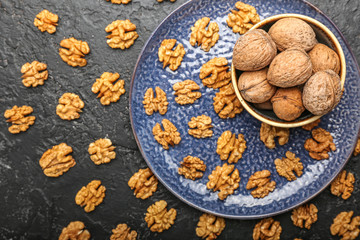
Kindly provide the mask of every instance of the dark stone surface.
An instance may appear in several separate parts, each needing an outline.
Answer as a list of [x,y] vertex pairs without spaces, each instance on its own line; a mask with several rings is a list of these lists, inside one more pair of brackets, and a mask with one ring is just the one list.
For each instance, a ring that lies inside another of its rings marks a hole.
[[[83,221],[91,233],[93,239],[108,239],[112,230],[119,223],[126,223],[139,234],[139,239],[196,239],[195,227],[201,213],[183,203],[170,193],[160,184],[157,192],[147,200],[136,199],[127,184],[128,179],[140,168],[146,167],[133,137],[129,118],[128,101],[131,74],[141,49],[155,27],[172,11],[186,1],[179,0],[174,3],[167,1],[159,3],[154,0],[135,0],[127,5],[114,5],[103,0],[41,0],[0,0],[0,114],[14,105],[31,105],[34,109],[34,114],[37,118],[35,124],[25,133],[13,135],[7,131],[8,126],[4,118],[0,123],[0,239],[57,239],[63,227],[71,221],[78,220]],[[356,175],[355,190],[351,198],[345,201],[332,195],[328,188],[312,201],[319,209],[319,219],[310,230],[299,229],[292,224],[289,213],[276,216],[283,228],[282,239],[292,239],[297,236],[306,239],[339,239],[330,235],[329,228],[334,217],[341,211],[354,210],[356,215],[360,215],[360,206],[356,203],[360,196],[360,156],[351,158],[346,168]],[[360,1],[355,0],[335,1],[311,0],[314,4],[332,19],[347,39],[358,61],[360,60],[360,29],[357,25],[360,21]],[[44,175],[38,161],[45,150],[64,141],[73,148],[73,156],[77,162],[76,166],[59,178],[49,178]],[[117,103],[104,107],[91,91],[91,84],[105,71],[118,72],[125,81],[126,92]],[[140,36],[131,48],[124,51],[111,49],[106,45],[104,28],[114,20],[129,18],[136,25]],[[178,210],[178,216],[174,226],[160,234],[151,233],[147,227],[144,218],[147,207],[159,199],[167,200],[169,206]],[[88,41],[92,52],[87,56],[88,64],[85,68],[72,68],[62,61],[58,54],[59,42],[66,36]],[[100,179],[107,188],[105,200],[93,213],[87,213],[75,203],[74,198],[78,190],[93,179]],[[55,113],[57,100],[65,92],[75,92],[85,101],[85,108],[79,119],[71,122],[63,121]],[[28,89],[22,85],[20,69],[23,64],[35,60],[47,62],[50,76],[43,86]],[[116,147],[117,157],[109,164],[97,166],[90,161],[87,151],[88,143],[105,136],[111,139]],[[226,220],[226,228],[218,239],[251,239],[253,228],[257,221]],[[42,33],[33,25],[34,16],[44,8],[59,14],[60,20],[57,32],[53,35]]]

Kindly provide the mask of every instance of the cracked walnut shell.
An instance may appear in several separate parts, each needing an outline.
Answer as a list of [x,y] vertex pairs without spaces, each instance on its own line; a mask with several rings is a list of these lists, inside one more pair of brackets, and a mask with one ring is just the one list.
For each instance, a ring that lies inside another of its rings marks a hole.
[[239,1],[235,3],[235,7],[240,11],[233,10],[229,10],[232,12],[228,14],[228,18],[226,21],[228,25],[228,26],[232,28],[234,33],[238,33],[243,34],[253,27],[253,25],[259,22],[260,22],[260,18],[256,10],[253,6],[244,3],[240,1]]
[[74,67],[78,66],[83,67],[87,65],[87,60],[83,57],[90,52],[90,49],[87,43],[88,42],[78,40],[72,37],[68,39],[64,39],[60,42],[60,46],[64,48],[59,48],[59,54],[62,60],[72,67]]
[[275,148],[275,142],[274,138],[279,136],[278,141],[279,145],[283,145],[287,143],[289,139],[289,133],[290,135],[289,129],[285,128],[276,127],[269,125],[265,123],[261,123],[260,134],[260,140],[264,143],[267,148],[271,149]]
[[265,218],[267,219],[263,219],[255,225],[253,232],[253,239],[256,240],[278,240],[280,239],[280,235],[282,231],[282,228],[279,221],[275,221],[271,218]]
[[206,238],[206,240],[213,240],[217,238],[221,233],[225,227],[225,222],[224,218],[215,216],[210,214],[205,213],[200,216],[200,218],[198,224],[197,223],[196,234],[197,236],[202,238],[202,239]]
[[255,198],[263,198],[266,196],[275,189],[276,183],[275,181],[270,181],[270,175],[271,175],[270,171],[266,170],[261,170],[263,171],[259,171],[255,172],[252,176],[251,175],[246,186],[246,189],[250,189],[257,188],[251,192],[251,195]]
[[134,191],[134,195],[138,198],[145,199],[151,196],[157,189],[158,181],[149,168],[145,168],[147,169],[141,169],[137,172],[130,178],[128,182],[128,186],[132,189],[136,189]]
[[137,232],[135,230],[131,230],[130,227],[127,226],[127,224],[118,224],[116,228],[112,230],[112,234],[113,233],[110,237],[110,240],[136,240],[137,236]]
[[218,139],[217,144],[217,148],[216,152],[220,155],[220,159],[223,160],[228,160],[229,163],[237,163],[239,159],[241,159],[242,155],[244,152],[246,148],[246,142],[244,138],[243,134],[238,134],[238,138],[236,138],[236,133],[232,134],[231,131],[226,131],[222,133],[222,134]]
[[355,178],[353,174],[349,172],[348,175],[346,171],[347,170],[343,170],[335,179],[331,184],[331,193],[336,196],[341,196],[344,200],[348,199],[351,195],[354,189],[354,186]]
[[[100,78],[96,79],[96,81],[93,85],[91,89],[93,93],[98,93],[97,99],[98,98],[100,98],[100,101],[102,105],[108,105],[112,102],[116,102],[121,98],[119,97],[125,93],[124,84],[125,84],[124,80],[122,80],[116,81],[119,79],[120,75],[117,73],[104,72],[101,76]],[[116,82],[115,84],[113,83]]]
[[45,63],[42,63],[37,61],[33,61],[30,65],[30,63],[26,63],[22,66],[21,70],[22,76],[21,75],[23,85],[27,87],[35,87],[39,85],[43,85],[44,81],[48,79],[48,75],[47,66]]
[[321,128],[317,128],[317,129],[312,130],[312,137],[314,138],[310,138],[305,141],[304,148],[308,151],[311,158],[318,160],[328,159],[330,157],[329,156],[328,152],[336,150],[336,146],[333,142],[333,138],[329,132]]
[[69,170],[72,167],[76,165],[76,163],[74,159],[71,155],[67,155],[71,153],[72,153],[72,148],[66,144],[62,143],[54,146],[50,149],[49,149],[45,152],[44,153],[39,161],[39,163],[46,176],[51,177],[58,177]]
[[200,70],[200,79],[202,79],[202,83],[206,86],[214,89],[222,87],[228,84],[231,80],[231,72],[227,70],[229,69],[229,68],[227,59],[223,57],[216,57],[203,64]]
[[106,138],[104,139],[99,139],[89,145],[88,150],[89,155],[90,153],[90,159],[97,165],[108,163],[117,156],[114,150],[115,148],[112,144],[111,140]]
[[243,111],[243,107],[235,94],[235,92],[231,83],[229,83],[229,84],[225,86],[220,88],[220,91],[216,93],[214,98],[213,99],[214,103],[213,101],[214,110],[219,116],[219,117],[223,119],[229,118],[233,118],[237,115],[235,114],[239,114]]
[[180,164],[182,166],[178,168],[178,173],[188,179],[195,180],[198,178],[200,178],[203,176],[203,172],[206,170],[206,166],[203,161],[196,157],[191,156],[186,156]]
[[129,4],[127,3],[131,2],[131,0],[105,0],[107,1],[111,1],[111,3],[116,4]]
[[147,115],[151,115],[155,112],[159,112],[162,116],[163,115],[167,112],[168,104],[166,93],[165,93],[161,88],[157,87],[155,88],[156,98],[154,98],[154,92],[152,88],[148,88],[144,95],[144,99],[142,103],[144,104],[145,111]]
[[86,187],[84,186],[79,190],[75,197],[75,201],[77,205],[79,205],[84,208],[85,212],[90,212],[94,210],[96,206],[103,202],[105,195],[106,188],[102,185],[100,180],[94,180],[89,183]]
[[64,93],[60,99],[56,109],[56,113],[61,119],[66,120],[73,120],[79,118],[80,116],[79,112],[83,111],[81,110],[84,106],[84,102],[81,100],[79,96],[73,93]]
[[156,141],[163,146],[164,149],[169,149],[169,143],[172,147],[173,146],[180,143],[181,139],[180,134],[177,130],[177,128],[168,120],[163,118],[162,122],[164,129],[165,130],[162,130],[161,125],[158,123],[154,126],[152,132]]
[[212,124],[212,121],[210,117],[205,115],[200,115],[202,116],[192,117],[191,119],[188,123],[190,129],[188,130],[188,134],[191,135],[196,138],[201,138],[212,137],[213,133],[214,132],[210,129],[214,126],[210,125]]
[[136,30],[136,25],[130,22],[131,21],[127,19],[125,20],[118,20],[114,21],[105,28],[106,33],[112,32],[106,37],[108,38],[107,43],[111,48],[119,48],[123,50],[126,48],[128,48],[134,44],[134,42],[138,37],[139,36],[135,30]]
[[303,205],[293,210],[292,212],[291,221],[292,219],[294,225],[301,228],[305,228],[310,229],[312,224],[316,222],[317,220],[317,215],[318,211],[317,207],[313,204],[308,204],[310,205]]
[[79,221],[73,221],[75,222],[70,222],[68,226],[64,228],[63,229],[58,239],[59,240],[89,240],[91,236],[88,230],[85,229],[85,226],[83,222]]
[[163,68],[164,68],[169,65],[169,68],[173,71],[175,71],[180,66],[184,56],[186,52],[185,51],[183,46],[180,42],[173,51],[172,49],[174,48],[174,47],[177,41],[176,39],[164,39],[161,44],[159,48],[158,53],[159,61],[164,63],[163,64]]
[[175,92],[176,97],[175,100],[178,104],[182,105],[189,104],[193,104],[197,99],[201,97],[201,92],[195,91],[200,89],[199,85],[195,82],[191,80],[187,80],[180,82],[176,83],[173,85],[173,89]]
[[218,196],[220,200],[224,200],[229,195],[233,194],[235,190],[239,187],[240,178],[238,169],[234,169],[235,165],[229,165],[226,163],[222,165],[224,166],[217,166],[208,177],[209,179],[208,183],[206,185],[208,189],[213,189],[213,191],[217,191],[219,190]]
[[29,106],[24,105],[24,106],[19,107],[15,105],[11,108],[13,109],[7,109],[4,113],[4,117],[7,118],[6,122],[9,122],[13,124],[8,129],[9,132],[13,134],[17,134],[21,132],[25,132],[30,126],[34,124],[36,117],[34,116],[25,116],[30,114],[33,112],[33,108]]
[[[191,33],[189,43],[193,46],[197,45],[202,47],[200,48],[206,52],[207,52],[213,47],[218,40],[219,38],[219,27],[217,23],[213,22],[209,24],[211,18],[205,17],[196,21],[193,27],[191,27]],[[208,26],[208,30],[204,29]]]
[[171,208],[168,212],[166,208],[167,206],[167,202],[163,200],[161,200],[156,202],[152,205],[148,207],[147,212],[145,217],[145,221],[146,221],[148,226],[152,232],[158,232],[160,233],[168,229],[173,225],[176,218],[177,213],[175,209]]
[[282,158],[282,160],[277,158],[274,162],[277,171],[279,175],[285,177],[288,181],[292,181],[297,179],[297,178],[293,172],[295,172],[298,177],[300,177],[303,173],[303,165],[299,158],[296,158],[294,153],[287,151],[286,154],[286,158]]
[[50,34],[52,34],[56,32],[56,28],[58,20],[58,15],[52,13],[45,9],[39,13],[37,14],[35,19],[34,20],[34,25],[42,32],[46,31]]
[[359,236],[360,230],[359,228],[360,224],[360,216],[355,216],[357,217],[352,218],[353,214],[353,210],[348,212],[342,212],[337,215],[333,221],[333,223],[330,227],[331,234],[333,235],[337,235],[342,237],[341,240],[354,240]]

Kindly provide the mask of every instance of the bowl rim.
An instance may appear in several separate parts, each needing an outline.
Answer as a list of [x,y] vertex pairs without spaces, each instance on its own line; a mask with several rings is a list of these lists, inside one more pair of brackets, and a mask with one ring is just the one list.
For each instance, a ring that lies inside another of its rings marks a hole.
[[[344,92],[344,87],[346,76],[346,63],[344,54],[341,46],[338,40],[335,36],[325,25],[318,21],[312,18],[305,15],[299,14],[291,14],[287,13],[283,14],[274,15],[264,19],[258,23],[253,26],[249,31],[259,28],[269,23],[285,18],[297,18],[309,23],[317,27],[326,34],[335,49],[334,50],[338,54],[340,61],[340,71],[341,91]],[[317,120],[324,115],[314,115],[306,119],[301,120],[297,121],[283,122],[274,120],[269,118],[264,115],[257,113],[249,103],[242,97],[238,88],[238,80],[236,74],[236,70],[232,62],[231,67],[231,72],[232,84],[236,95],[242,105],[247,111],[251,115],[260,121],[272,126],[286,128],[291,128],[300,127],[313,122]]]

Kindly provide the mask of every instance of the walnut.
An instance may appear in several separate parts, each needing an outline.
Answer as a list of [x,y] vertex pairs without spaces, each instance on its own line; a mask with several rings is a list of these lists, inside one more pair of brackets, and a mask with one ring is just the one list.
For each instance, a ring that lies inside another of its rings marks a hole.
[[293,210],[292,213],[291,219],[292,219],[294,225],[301,228],[305,228],[310,229],[312,224],[316,222],[317,220],[317,215],[318,211],[317,207],[313,204],[308,204],[310,205],[303,205]]
[[271,218],[266,218],[268,219],[263,219],[255,225],[253,232],[253,239],[256,240],[278,240],[280,239],[280,235],[282,231],[282,228],[279,221],[275,221]]
[[235,190],[239,187],[240,178],[238,169],[234,169],[235,165],[227,165],[227,163],[226,163],[222,165],[224,166],[217,166],[208,177],[209,179],[208,183],[206,185],[208,189],[213,189],[213,191],[217,191],[219,190],[218,196],[220,200],[224,200],[229,195],[233,194]]
[[236,138],[236,133],[232,134],[231,131],[226,131],[222,133],[222,134],[218,139],[217,144],[217,148],[216,152],[220,155],[220,159],[223,160],[228,160],[229,163],[237,163],[239,159],[241,159],[242,155],[244,152],[246,148],[246,142],[244,138],[243,134],[238,134],[238,138]]
[[202,239],[206,238],[206,240],[213,240],[217,238],[221,233],[225,227],[225,222],[224,218],[215,216],[210,214],[205,213],[200,216],[200,218],[198,224],[197,223],[196,234],[197,236],[202,238]]
[[301,127],[305,130],[310,131],[314,128],[318,126],[321,120],[320,121],[320,117],[319,119],[315,121],[310,123],[303,126]]
[[108,38],[107,43],[111,48],[119,48],[123,50],[126,48],[128,48],[134,44],[134,42],[138,37],[135,24],[131,23],[130,20],[126,19],[127,20],[118,20],[114,21],[105,28],[106,33],[112,32],[106,37]]
[[137,236],[137,232],[135,230],[131,230],[130,227],[127,226],[127,224],[118,224],[116,228],[112,230],[112,234],[113,233],[110,237],[110,240],[136,240]]
[[[190,44],[195,47],[196,43],[200,46],[201,46],[201,49],[207,52],[209,51],[211,47],[213,47],[218,40],[219,38],[219,27],[217,23],[213,22],[209,24],[211,18],[205,17],[196,21],[193,27],[191,27]],[[206,28],[209,23],[208,30],[204,29]]]
[[219,115],[219,117],[224,119],[229,118],[233,118],[237,115],[235,114],[239,114],[243,111],[243,107],[237,97],[231,83],[229,83],[229,84],[223,87],[221,87],[219,92],[215,94],[215,96],[213,99],[213,104],[215,112]]
[[259,171],[255,172],[252,176],[251,175],[248,182],[246,186],[246,189],[252,189],[256,187],[256,189],[251,192],[252,196],[255,198],[262,198],[266,196],[275,189],[276,183],[275,181],[270,181],[270,175],[271,175],[270,171],[266,170],[261,170],[263,171]]
[[353,210],[348,212],[342,212],[336,216],[334,220],[333,219],[333,223],[330,227],[330,230],[332,235],[337,235],[342,237],[341,240],[354,240],[359,236],[360,230],[359,228],[360,224],[360,216],[355,216],[357,217],[352,218],[353,214]]
[[168,206],[167,205],[166,201],[162,200],[156,202],[152,205],[148,207],[147,212],[145,218],[146,223],[147,222],[148,226],[152,232],[158,232],[160,233],[168,229],[174,224],[174,220],[176,219],[176,214],[177,214],[176,210],[172,207],[168,212],[166,208]]
[[185,51],[183,46],[180,42],[173,51],[172,49],[174,48],[174,47],[177,41],[176,39],[164,39],[161,44],[159,48],[158,53],[159,61],[164,63],[163,64],[163,68],[164,68],[169,65],[169,68],[173,71],[175,71],[180,66],[184,56],[186,52]]
[[293,88],[278,88],[276,92],[272,98],[271,97],[271,101],[273,108],[274,112],[278,118],[287,121],[292,121],[296,119],[301,116],[301,115],[305,110],[302,100],[302,94],[300,89],[296,87],[291,87]]
[[340,70],[340,61],[339,57],[336,52],[324,44],[318,43],[313,48],[308,54],[312,62],[313,68],[313,73],[324,70],[330,69],[334,71],[335,73],[339,74]]
[[88,151],[90,155],[90,159],[97,165],[108,163],[113,159],[115,159],[116,155],[115,150],[114,152],[115,147],[111,145],[113,144],[112,143],[110,139],[104,138],[106,139],[99,139],[89,145]]
[[45,63],[37,62],[39,61],[34,61],[30,64],[31,63],[26,63],[22,66],[21,70],[22,76],[21,75],[23,85],[27,87],[35,87],[39,85],[43,85],[44,81],[48,79],[48,75],[47,66]]
[[191,135],[196,138],[201,138],[212,137],[213,133],[214,132],[210,129],[214,126],[210,125],[212,124],[212,121],[210,117],[205,115],[203,115],[196,117],[192,117],[188,124],[190,129],[188,131],[189,135]]
[[[161,3],[162,2],[165,0],[156,0]],[[175,2],[177,0],[170,0],[170,2]]]
[[289,139],[289,133],[290,135],[289,129],[285,128],[276,127],[269,125],[265,123],[261,123],[260,134],[260,140],[264,143],[267,148],[271,149],[275,148],[275,142],[274,138],[279,136],[278,141],[279,145],[283,145],[287,143]]
[[276,167],[276,169],[279,175],[285,177],[288,181],[292,181],[297,179],[294,173],[293,174],[293,170],[299,178],[303,173],[303,165],[301,161],[300,163],[300,158],[296,158],[294,153],[287,151],[286,154],[286,158],[279,159],[275,159],[274,163]]
[[9,132],[13,134],[17,134],[21,132],[27,131],[27,130],[30,126],[34,124],[36,117],[34,116],[29,116],[25,117],[25,116],[30,114],[33,112],[33,108],[29,106],[24,105],[24,106],[19,107],[15,105],[12,109],[7,109],[4,113],[4,117],[8,119],[6,122],[10,122],[13,125],[8,128]]
[[116,4],[129,4],[127,3],[131,2],[131,0],[105,0],[107,1],[111,1],[111,3]]
[[75,222],[70,222],[68,226],[64,228],[63,229],[58,239],[59,240],[89,240],[91,236],[88,230],[85,229],[85,226],[83,222],[79,221],[73,221]]
[[154,98],[154,92],[152,88],[148,88],[144,96],[143,104],[144,104],[145,111],[147,115],[152,115],[153,113],[158,111],[161,115],[163,115],[167,112],[168,104],[166,93],[160,88],[156,86],[155,90],[156,94],[156,98]]
[[67,155],[71,153],[72,153],[72,148],[66,144],[62,143],[54,146],[50,149],[49,149],[45,152],[44,153],[39,161],[39,163],[44,172],[45,175],[49,177],[58,177],[69,170],[72,167],[76,165],[76,163],[74,159],[71,155]]
[[176,97],[175,100],[178,104],[182,105],[189,104],[193,104],[197,99],[201,97],[201,92],[195,91],[200,89],[199,85],[195,82],[191,80],[187,80],[180,82],[176,83],[173,85],[173,89],[175,92]]
[[134,191],[134,195],[138,198],[145,199],[153,195],[153,194],[157,189],[158,181],[149,168],[145,168],[147,169],[141,169],[137,172],[130,178],[128,182],[128,186],[132,189],[136,189]]
[[360,136],[357,141],[356,146],[354,150],[354,156],[357,156],[360,152]]
[[102,185],[100,180],[92,180],[86,187],[84,186],[82,187],[77,194],[76,193],[75,200],[76,204],[81,206],[81,207],[85,206],[84,208],[85,212],[90,212],[94,210],[96,206],[97,206],[102,203],[105,196],[105,194],[106,188]]
[[200,79],[202,79],[202,83],[206,86],[214,89],[222,87],[226,85],[228,85],[231,80],[231,72],[227,70],[229,69],[229,68],[227,59],[223,57],[216,57],[207,62],[207,63],[203,64],[200,70]]
[[50,34],[52,34],[56,32],[56,28],[58,20],[58,15],[52,13],[45,9],[39,13],[37,14],[35,19],[34,20],[34,25],[42,32],[46,31]]
[[305,141],[304,147],[308,152],[309,150],[309,155],[314,159],[319,160],[328,159],[329,157],[328,151],[335,151],[336,147],[334,143],[333,144],[333,139],[330,133],[327,131],[321,128],[317,128],[317,129],[312,130],[312,137],[314,138],[310,138]]
[[[121,98],[119,97],[125,93],[124,84],[125,84],[124,80],[122,80],[116,81],[119,79],[120,75],[117,73],[104,72],[101,76],[100,78],[96,79],[96,81],[93,85],[91,89],[93,93],[98,93],[98,98],[100,98],[100,101],[102,105],[108,105],[112,102],[116,102]],[[117,81],[115,84],[113,83]]]
[[259,22],[260,22],[260,18],[256,10],[253,6],[246,4],[240,1],[239,1],[235,3],[235,7],[240,10],[238,11],[234,10],[230,10],[231,12],[232,13],[228,14],[228,18],[226,21],[228,25],[228,26],[232,28],[234,33],[238,33],[243,34],[253,27],[253,25]]
[[354,186],[355,178],[353,174],[349,172],[347,175],[346,172],[347,174],[346,170],[343,170],[335,179],[331,184],[331,193],[336,196],[341,196],[344,200],[348,199],[351,195],[354,189]]
[[177,130],[177,128],[168,120],[163,118],[162,122],[164,129],[165,130],[162,130],[161,125],[158,123],[154,126],[152,132],[156,141],[163,146],[164,149],[169,149],[169,143],[172,147],[173,146],[180,143],[181,139],[180,134]]
[[206,166],[203,161],[196,157],[188,156],[187,157],[186,156],[180,164],[182,166],[178,168],[178,172],[180,175],[184,175],[185,178],[189,179],[194,180],[203,176],[203,172],[206,170]]
[[90,50],[90,49],[87,43],[88,42],[78,40],[72,37],[68,39],[64,39],[60,42],[60,46],[65,48],[59,48],[59,54],[62,60],[72,67],[80,66],[81,67],[86,66],[87,62],[85,58],[82,58],[91,51]]
[[73,93],[64,93],[60,99],[56,109],[56,113],[61,119],[66,120],[73,120],[79,118],[80,116],[79,112],[83,111],[81,110],[84,106],[84,102],[81,100],[79,96]]

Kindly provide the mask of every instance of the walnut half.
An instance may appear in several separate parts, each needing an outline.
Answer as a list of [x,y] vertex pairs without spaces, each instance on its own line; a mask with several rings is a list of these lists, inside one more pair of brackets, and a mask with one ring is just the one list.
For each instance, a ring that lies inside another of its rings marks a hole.
[[[219,27],[217,23],[213,22],[209,24],[211,18],[205,17],[196,21],[193,27],[191,27],[190,44],[194,47],[197,43],[199,47],[201,45],[201,49],[207,52],[213,47],[218,40],[219,38]],[[208,30],[206,30],[207,25],[208,26]]]
[[39,13],[37,14],[35,19],[34,20],[34,25],[42,32],[46,31],[51,34],[55,33],[58,20],[58,15],[52,13],[45,9]]
[[359,225],[360,227],[360,216],[355,216],[357,217],[352,218],[353,214],[353,210],[348,212],[342,212],[337,215],[333,221],[333,223],[330,227],[331,234],[333,235],[337,235],[343,237],[340,239],[345,240],[354,240],[359,236],[360,232]]
[[30,65],[30,63],[26,63],[22,66],[21,70],[22,76],[21,75],[23,85],[27,87],[36,87],[39,85],[43,85],[44,81],[48,79],[48,75],[47,66],[45,63],[42,63],[37,61],[33,61]]
[[98,165],[111,162],[112,159],[115,159],[116,155],[115,150],[114,152],[115,147],[111,145],[113,144],[112,143],[110,139],[104,138],[106,139],[99,139],[89,145],[88,152],[90,155],[90,159],[97,165]]
[[231,131],[226,131],[222,133],[222,134],[218,139],[217,144],[217,148],[216,152],[220,155],[220,159],[223,160],[228,160],[229,163],[237,163],[239,159],[241,159],[242,155],[244,152],[246,148],[246,142],[244,138],[243,134],[238,134],[238,136],[236,139],[236,134],[232,134]]
[[112,230],[112,234],[113,233],[110,237],[110,240],[136,240],[137,234],[138,233],[134,230],[131,230],[130,227],[127,226],[127,224],[118,224],[116,228]]
[[131,0],[105,0],[107,1],[111,1],[111,3],[116,4],[129,4],[127,3],[131,2]]
[[260,140],[264,143],[267,148],[271,149],[275,148],[275,137],[278,137],[278,141],[279,145],[283,145],[287,143],[289,139],[289,129],[285,128],[276,127],[269,125],[265,123],[261,123],[260,134]]
[[219,115],[220,118],[225,119],[229,118],[233,118],[237,115],[235,114],[239,114],[243,111],[243,107],[235,94],[235,92],[231,83],[229,83],[229,84],[223,87],[221,87],[219,92],[215,94],[215,96],[213,99],[213,104],[215,112]]
[[329,132],[321,128],[317,128],[317,129],[312,130],[312,137],[314,138],[310,138],[305,141],[304,148],[308,151],[311,158],[318,160],[328,159],[330,157],[329,156],[328,152],[336,150],[336,146],[333,142],[333,138]]
[[251,175],[246,186],[246,189],[250,189],[257,188],[251,192],[252,196],[255,198],[262,198],[266,196],[275,189],[276,183],[275,181],[270,181],[270,175],[271,175],[270,171],[266,170],[261,170],[263,171],[259,171],[255,172],[252,176]]
[[87,187],[83,186],[76,195],[75,200],[76,204],[82,206],[80,207],[84,207],[85,212],[90,212],[94,210],[96,206],[103,202],[105,195],[106,188],[102,185],[100,180],[93,180],[86,186]]
[[216,89],[217,88],[224,87],[222,86],[228,85],[231,80],[231,72],[227,70],[229,69],[229,68],[227,59],[223,57],[216,57],[203,64],[200,70],[200,74],[199,76],[201,80],[202,78],[202,83],[207,87]]
[[344,200],[348,199],[351,195],[354,189],[354,186],[355,178],[353,174],[349,172],[348,175],[346,171],[347,170],[343,170],[335,179],[331,184],[331,193],[336,196],[341,196]]
[[356,155],[360,154],[360,137],[359,137],[356,144],[354,151],[354,156],[358,156]]
[[163,146],[164,149],[169,149],[169,143],[172,147],[173,146],[180,143],[181,139],[180,134],[177,130],[177,128],[168,120],[163,118],[162,122],[164,129],[165,130],[162,130],[161,125],[158,123],[154,126],[152,132],[156,141]]
[[317,217],[318,210],[316,206],[314,204],[311,204],[307,205],[303,205],[293,210],[292,213],[291,219],[292,219],[294,225],[299,227],[302,228],[306,227],[304,228],[310,229],[312,224],[316,222],[318,218]]
[[153,194],[157,189],[158,181],[156,177],[154,175],[149,168],[145,168],[147,169],[139,169],[139,171],[135,173],[134,174],[128,181],[128,185],[131,189],[135,189],[134,191],[134,195],[138,198],[145,199],[153,195]]
[[168,212],[166,208],[167,206],[167,202],[163,200],[159,200],[161,201],[156,202],[152,205],[148,207],[147,212],[145,217],[145,221],[146,221],[148,226],[152,232],[158,232],[160,233],[168,229],[173,225],[176,218],[177,213],[175,209],[171,208]]
[[119,48],[123,50],[126,48],[128,48],[134,44],[134,42],[138,37],[139,36],[135,30],[136,30],[136,25],[130,22],[131,21],[127,19],[125,20],[118,20],[114,21],[105,28],[106,33],[107,32],[112,32],[106,37],[108,38],[107,43],[111,48]]
[[225,222],[224,218],[215,216],[210,214],[204,213],[202,216],[201,214],[198,224],[197,223],[196,234],[197,236],[202,238],[202,239],[206,238],[206,240],[213,240],[217,238],[221,233],[225,227]]
[[144,104],[145,113],[148,115],[152,115],[154,112],[158,112],[162,115],[163,115],[167,112],[168,104],[166,93],[159,87],[155,87],[156,98],[154,98],[154,92],[152,88],[148,88],[146,92],[145,91],[144,99],[142,103]]
[[253,27],[253,25],[261,21],[260,20],[260,19],[255,8],[252,6],[248,4],[246,4],[240,1],[239,1],[235,3],[235,7],[240,11],[230,10],[231,12],[228,16],[227,22],[228,26],[232,28],[234,33],[238,33],[243,34]]
[[186,80],[181,82],[176,83],[173,85],[173,89],[175,92],[176,97],[175,100],[178,104],[182,105],[189,104],[193,104],[197,99],[201,97],[201,92],[196,91],[200,89],[199,85],[195,82],[191,80]]
[[190,122],[189,120],[188,124],[190,129],[188,131],[189,135],[191,135],[196,138],[203,138],[212,137],[213,133],[214,132],[210,129],[214,126],[212,126],[212,121],[210,117],[205,115],[203,115],[196,117],[192,117]]
[[303,173],[303,165],[299,158],[296,158],[294,153],[287,151],[286,154],[286,158],[279,159],[275,159],[274,163],[276,167],[276,169],[279,175],[285,177],[288,181],[292,181],[297,179],[294,173],[293,173],[294,171],[299,178]]
[[163,68],[164,68],[169,65],[169,68],[173,71],[174,71],[180,66],[184,56],[186,52],[185,51],[183,46],[180,42],[173,51],[172,49],[174,48],[174,47],[177,41],[176,39],[164,39],[161,44],[159,48],[158,53],[159,61],[163,63]]
[[[125,84],[124,80],[118,80],[120,76],[118,73],[116,73],[104,72],[101,76],[100,78],[96,79],[96,81],[93,85],[91,89],[93,93],[98,93],[97,99],[98,98],[100,98],[100,101],[102,105],[108,105],[112,102],[116,102],[121,98],[119,97],[125,93],[124,84]],[[113,83],[116,82],[115,84]]]
[[64,228],[63,229],[58,239],[59,240],[86,240],[90,239],[91,236],[88,230],[85,229],[85,226],[83,222],[79,221],[73,221],[75,222],[70,222],[68,226]]
[[78,66],[83,67],[87,65],[87,62],[85,58],[83,58],[85,55],[90,53],[90,49],[88,44],[86,43],[88,42],[78,40],[72,37],[68,39],[64,39],[60,42],[60,46],[64,48],[59,48],[59,54],[62,60],[72,67],[74,67]]
[[182,166],[178,168],[178,173],[186,178],[193,180],[200,178],[203,176],[203,172],[206,170],[206,166],[203,161],[196,157],[191,156],[186,156],[180,164]]
[[8,109],[5,111],[4,116],[8,120],[5,122],[9,122],[13,125],[8,128],[9,132],[13,134],[17,134],[21,132],[27,131],[27,130],[30,126],[34,124],[36,117],[34,116],[25,116],[30,114],[33,112],[33,108],[29,106],[24,105],[24,106],[19,107],[15,105],[12,109]]
[[280,239],[280,235],[282,231],[282,228],[279,221],[275,221],[271,218],[265,218],[267,219],[262,219],[260,222],[255,225],[253,232],[253,239],[256,240],[278,240]]
[[79,113],[83,111],[81,110],[84,106],[84,102],[81,100],[79,96],[73,93],[64,93],[60,99],[56,109],[56,113],[61,119],[66,120],[72,120],[76,119],[80,117]]

